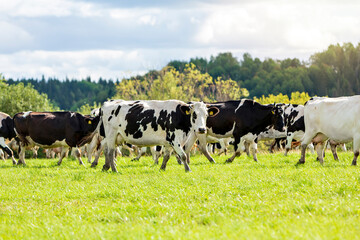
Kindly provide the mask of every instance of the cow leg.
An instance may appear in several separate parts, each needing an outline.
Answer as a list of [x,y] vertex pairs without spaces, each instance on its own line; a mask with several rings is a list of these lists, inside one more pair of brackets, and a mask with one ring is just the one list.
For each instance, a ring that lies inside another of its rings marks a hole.
[[104,154],[106,157],[105,151],[104,149],[105,145],[104,141],[100,141],[102,142],[98,145],[98,148],[95,153],[95,158],[91,165],[91,167],[96,167],[98,165],[98,161],[100,157],[102,151],[104,150]]
[[88,160],[88,163],[91,163],[92,157],[92,155],[97,144],[98,143],[97,140],[96,135],[92,140],[86,147],[87,156]]
[[324,153],[325,147],[325,143],[323,142],[321,142],[317,144],[316,149],[317,153],[317,157],[321,165],[322,164],[323,166]]
[[[196,133],[191,133],[187,141],[184,146],[184,150],[186,154],[187,158],[187,162],[189,165],[190,161],[190,154],[191,150],[193,147],[197,138],[195,134]],[[181,164],[181,160],[177,159],[179,164]]]
[[354,157],[352,163],[353,166],[356,166],[357,164],[357,159],[359,155],[359,151],[358,150],[354,152]]
[[215,161],[209,153],[206,146],[207,146],[206,139],[206,134],[199,134],[198,138],[199,142],[199,148],[200,150],[206,157],[211,163],[216,163]]
[[121,153],[122,146],[120,150],[120,146],[118,146],[117,148],[116,146],[115,153],[115,157],[116,159],[118,155],[119,156],[121,157],[122,155],[122,151]]
[[36,146],[32,148],[33,154],[33,156],[32,157],[36,159],[38,155],[38,151],[39,147]]
[[161,146],[155,146],[150,148],[152,155],[152,159],[153,157],[154,164],[158,165],[158,160],[161,154],[162,148]]
[[77,147],[74,151],[75,156],[77,157],[80,165],[84,165],[84,164],[81,158],[81,150],[78,148]]
[[356,139],[356,137],[353,142],[353,146],[354,156],[352,163],[353,166],[356,166],[357,164],[357,159],[359,155],[360,143],[360,139]]
[[141,147],[139,151],[138,150],[138,154],[137,157],[134,158],[130,161],[139,161],[139,160],[141,157],[142,156],[146,153],[147,147]]
[[14,157],[13,152],[10,148],[6,145],[5,140],[3,137],[0,137],[0,148],[6,152],[12,159],[12,161],[14,165],[17,164],[17,163]]
[[257,144],[254,142],[252,142],[249,147],[251,150],[251,152],[253,156],[254,161],[258,162],[256,161],[258,161],[257,156]]
[[252,144],[246,141],[244,142],[245,150],[245,151],[248,157],[250,157],[250,146]]
[[339,160],[336,149],[337,148],[337,144],[332,143],[331,140],[329,142],[330,146],[334,159],[334,160],[339,161]]
[[[313,138],[317,135],[317,133],[313,134],[305,134],[308,132],[305,132],[305,133],[302,140],[301,145],[301,157],[298,162],[297,164],[304,164],[305,162],[305,158],[306,150],[307,146],[311,143]],[[312,132],[310,129],[309,132]],[[291,142],[290,143],[291,145]]]
[[65,157],[67,152],[68,152],[69,149],[66,147],[62,147],[59,160],[57,163],[57,165],[59,165],[60,166],[64,157]]
[[226,146],[225,141],[224,139],[220,139],[219,143],[220,145],[220,150],[218,154],[218,156],[219,156],[224,153],[226,156],[227,151],[227,147]]
[[[108,155],[108,148],[104,143],[104,150],[103,148],[105,159],[105,165],[104,163],[102,171],[107,171],[110,167],[110,163]],[[97,161],[95,166],[94,164],[95,160],[92,164],[92,168],[93,166],[95,167],[98,163]]]
[[110,160],[110,166],[113,172],[118,172],[116,167],[115,158],[115,149],[108,149],[108,156]]
[[187,162],[187,155],[184,151],[180,144],[176,143],[176,140],[175,142],[172,146],[173,146],[173,148],[178,155],[180,159],[184,165],[185,171],[187,172],[191,171],[191,170]]
[[312,144],[311,142],[308,146],[308,147],[310,150],[313,155],[315,153],[314,148],[313,142]]
[[163,160],[160,170],[164,170],[165,171],[167,163],[170,157],[170,152],[168,148],[166,146],[164,153]]
[[234,153],[230,158],[225,161],[225,163],[232,163],[236,157],[240,156],[241,154],[240,141],[241,137],[240,136],[238,137],[234,137],[234,148],[235,152]]
[[25,160],[25,152],[26,150],[24,145],[20,143],[20,149],[19,156],[19,160],[17,164],[18,165],[22,165],[20,164],[26,165]]
[[285,151],[284,155],[287,156],[288,151],[291,149],[291,145],[294,137],[294,133],[293,132],[289,132],[287,135],[286,142]]

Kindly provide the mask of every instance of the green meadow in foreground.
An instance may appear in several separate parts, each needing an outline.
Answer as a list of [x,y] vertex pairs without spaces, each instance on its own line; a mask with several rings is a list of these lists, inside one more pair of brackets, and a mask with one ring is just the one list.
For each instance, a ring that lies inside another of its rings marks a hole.
[[62,166],[56,166],[57,160],[40,159],[36,160],[27,160],[27,167],[12,166],[11,161],[0,162],[0,239],[150,239],[310,239],[353,239],[360,237],[360,167],[351,167],[352,153],[339,153],[340,161],[336,163],[328,152],[323,167],[315,159],[315,155],[307,154],[307,162],[301,166],[294,166],[300,156],[300,152],[292,152],[286,158],[282,153],[272,154],[259,154],[258,164],[244,154],[231,164],[223,164],[227,157],[216,157],[217,164],[210,164],[204,156],[194,156],[190,166],[193,172],[185,173],[183,166],[178,165],[174,157],[170,158],[166,172],[159,171],[159,166],[154,166],[150,157],[144,157],[138,162],[131,162],[129,158],[118,158],[117,165],[120,173],[102,172],[103,157],[95,170],[91,168],[88,162],[85,167],[79,165],[74,159],[64,159]]

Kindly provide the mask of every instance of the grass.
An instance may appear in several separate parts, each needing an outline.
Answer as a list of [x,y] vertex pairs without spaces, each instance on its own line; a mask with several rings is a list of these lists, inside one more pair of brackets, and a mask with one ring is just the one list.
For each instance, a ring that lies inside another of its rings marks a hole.
[[11,161],[0,162],[0,239],[151,239],[341,239],[353,239],[360,236],[360,167],[351,167],[352,153],[339,153],[340,161],[336,163],[329,152],[326,157],[324,167],[315,161],[315,155],[308,154],[306,165],[294,166],[300,156],[300,152],[292,152],[285,158],[282,153],[272,154],[259,154],[258,164],[243,154],[231,164],[223,164],[227,157],[216,157],[217,164],[210,164],[203,155],[192,157],[191,173],[185,173],[183,166],[179,166],[174,157],[170,158],[166,172],[159,171],[159,166],[154,166],[150,157],[143,158],[138,162],[131,162],[129,158],[118,158],[117,164],[119,173],[101,172],[104,158],[95,170],[87,163],[85,167],[78,165],[76,160],[64,159],[62,166],[56,166],[57,160],[27,160],[27,167],[12,166]]

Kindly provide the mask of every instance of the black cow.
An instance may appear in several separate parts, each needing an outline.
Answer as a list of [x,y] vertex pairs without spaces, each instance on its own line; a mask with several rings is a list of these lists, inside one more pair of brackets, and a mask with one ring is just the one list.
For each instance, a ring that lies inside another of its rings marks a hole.
[[[25,154],[25,149],[36,145],[45,148],[63,147],[63,148],[58,165],[60,165],[65,154],[69,147],[78,147],[86,143],[91,140],[91,137],[99,122],[99,117],[84,116],[80,113],[72,112],[23,112],[15,115],[13,119],[14,121],[14,125],[17,135],[20,140],[20,147],[19,160],[18,164],[25,164],[24,158]],[[82,164],[81,158],[79,158],[79,163]]]
[[[220,109],[219,111],[213,114],[209,111],[209,117],[206,124],[208,132],[208,135],[219,138],[234,137],[234,148],[235,152],[233,156],[229,158],[226,162],[232,162],[236,156],[240,156],[240,151],[245,148],[243,145],[245,141],[241,141],[242,137],[249,133],[257,135],[263,131],[269,126],[274,126],[275,130],[283,131],[284,124],[283,111],[282,106],[268,105],[263,105],[252,100],[244,99],[243,100],[231,101],[208,104],[210,108],[212,107]],[[211,157],[206,148],[206,136],[198,135],[200,143],[200,149],[211,162],[214,162],[213,158]],[[190,141],[186,146],[186,152],[188,153],[192,144]]]
[[0,148],[6,152],[12,159],[13,164],[16,164],[16,161],[13,155],[13,153],[11,149],[6,145],[5,140],[6,139],[10,140],[16,136],[14,129],[13,119],[7,114],[2,112],[0,112]]

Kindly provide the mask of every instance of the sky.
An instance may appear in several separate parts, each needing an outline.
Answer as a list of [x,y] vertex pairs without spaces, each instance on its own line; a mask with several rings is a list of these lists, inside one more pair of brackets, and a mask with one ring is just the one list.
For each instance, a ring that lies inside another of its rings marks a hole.
[[280,0],[171,0],[145,1],[127,0],[123,1],[107,0],[0,0],[0,73],[6,78],[44,78],[54,77],[60,79],[82,79],[90,76],[94,81],[100,77],[115,80],[145,73],[150,70],[159,70],[172,60],[189,60],[196,57],[209,58],[223,52],[231,52],[240,62],[244,53],[249,53],[253,58],[257,57],[263,60],[267,58],[279,59],[292,58],[308,61],[310,56],[317,52],[325,51],[330,44],[350,42],[356,45],[360,42],[360,1],[346,0],[294,0],[290,1]]

